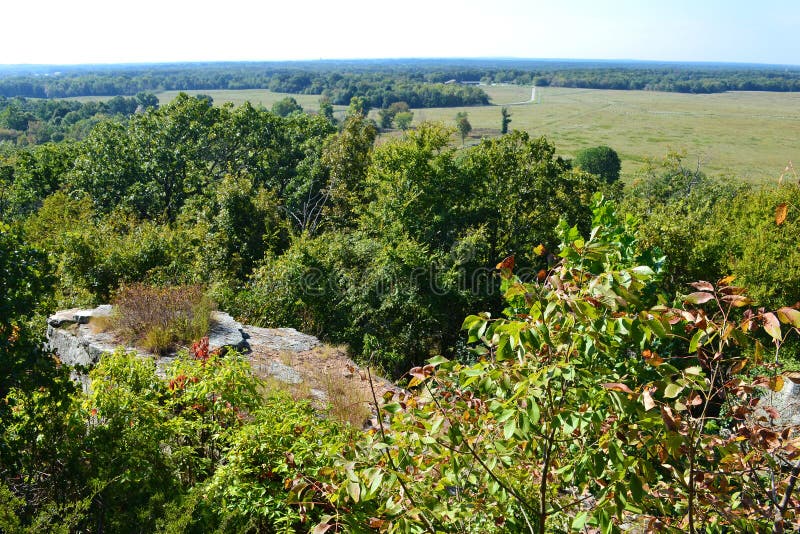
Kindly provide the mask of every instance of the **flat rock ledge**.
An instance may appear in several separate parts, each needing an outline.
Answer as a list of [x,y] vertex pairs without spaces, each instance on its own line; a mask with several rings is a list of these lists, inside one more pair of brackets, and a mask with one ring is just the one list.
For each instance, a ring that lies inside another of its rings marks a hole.
[[[89,380],[84,372],[97,363],[103,354],[111,353],[121,348],[127,352],[135,352],[141,357],[155,359],[160,372],[176,358],[175,354],[158,356],[141,349],[127,346],[111,333],[95,327],[93,319],[109,319],[112,314],[112,305],[103,305],[90,309],[76,308],[58,311],[47,319],[47,348],[55,353],[63,363],[76,368],[72,377],[86,386]],[[246,354],[254,350],[279,353],[308,351],[321,344],[318,339],[289,328],[268,329],[242,325],[226,313],[217,311],[212,314],[212,323],[209,335],[209,349],[233,349]],[[302,378],[297,371],[276,361],[270,366],[268,373],[277,379],[290,384],[300,383]]]

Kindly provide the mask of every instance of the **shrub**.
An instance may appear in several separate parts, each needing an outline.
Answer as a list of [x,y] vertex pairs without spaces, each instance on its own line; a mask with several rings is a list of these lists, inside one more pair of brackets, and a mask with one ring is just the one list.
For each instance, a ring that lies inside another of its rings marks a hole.
[[114,301],[116,308],[115,330],[130,341],[151,352],[162,354],[174,349],[176,345],[187,344],[206,335],[210,327],[213,304],[204,294],[203,289],[199,286],[153,287],[142,284],[121,287]]

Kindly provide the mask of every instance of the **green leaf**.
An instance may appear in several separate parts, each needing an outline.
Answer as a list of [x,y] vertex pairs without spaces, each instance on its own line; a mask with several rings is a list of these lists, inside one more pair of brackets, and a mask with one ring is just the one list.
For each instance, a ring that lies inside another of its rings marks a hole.
[[515,418],[510,418],[506,423],[503,431],[505,439],[509,439],[513,436],[517,426]]
[[358,503],[360,499],[361,491],[359,482],[348,482],[347,487],[347,492],[348,494],[354,502]]
[[575,517],[570,528],[575,531],[579,531],[583,529],[587,521],[588,517],[588,511],[580,511]]
[[503,411],[503,413],[497,418],[497,422],[500,423],[504,422],[507,420],[516,413],[516,410],[512,409],[507,409]]
[[637,475],[633,474],[630,478],[630,486],[631,494],[636,502],[641,502],[645,494],[641,481]]
[[669,383],[664,390],[664,397],[669,398],[673,398],[677,397],[684,388],[684,387],[679,385],[675,383]]
[[651,277],[655,275],[654,271],[648,266],[638,266],[629,270],[636,278],[641,279],[646,279]]
[[689,345],[689,352],[692,353],[696,352],[699,346],[703,346],[700,342],[701,338],[706,333],[702,330],[697,330],[697,331],[692,338]]
[[401,407],[399,403],[388,403],[390,404],[385,404],[382,408],[386,411],[390,413],[394,414],[400,411]]

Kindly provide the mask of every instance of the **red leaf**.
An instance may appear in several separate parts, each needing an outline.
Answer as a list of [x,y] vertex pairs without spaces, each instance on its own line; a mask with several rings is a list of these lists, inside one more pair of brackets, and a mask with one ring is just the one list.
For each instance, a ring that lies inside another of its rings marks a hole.
[[706,281],[701,281],[703,280],[695,282],[688,284],[690,285],[696,289],[700,291],[713,291],[714,289],[713,285]]
[[379,529],[383,527],[386,523],[386,521],[375,517],[371,517],[368,521],[368,526],[371,528],[375,529]]
[[772,313],[764,313],[763,318],[764,323],[763,325],[764,329],[773,339],[778,340],[782,339],[780,324],[778,318]]
[[663,420],[667,429],[673,431],[677,429],[677,425],[670,408],[666,406],[662,406],[660,409]]

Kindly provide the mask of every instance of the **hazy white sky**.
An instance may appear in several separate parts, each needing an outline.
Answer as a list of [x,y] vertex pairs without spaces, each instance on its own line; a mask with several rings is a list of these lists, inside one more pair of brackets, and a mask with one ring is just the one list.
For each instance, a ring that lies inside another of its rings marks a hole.
[[4,22],[0,40],[0,64],[35,63],[90,63],[416,57],[488,57],[626,59],[746,62],[800,64],[800,0],[461,0],[405,0],[389,2],[382,0],[350,0],[328,1],[304,0],[194,0],[38,0],[4,2],[2,10]]

